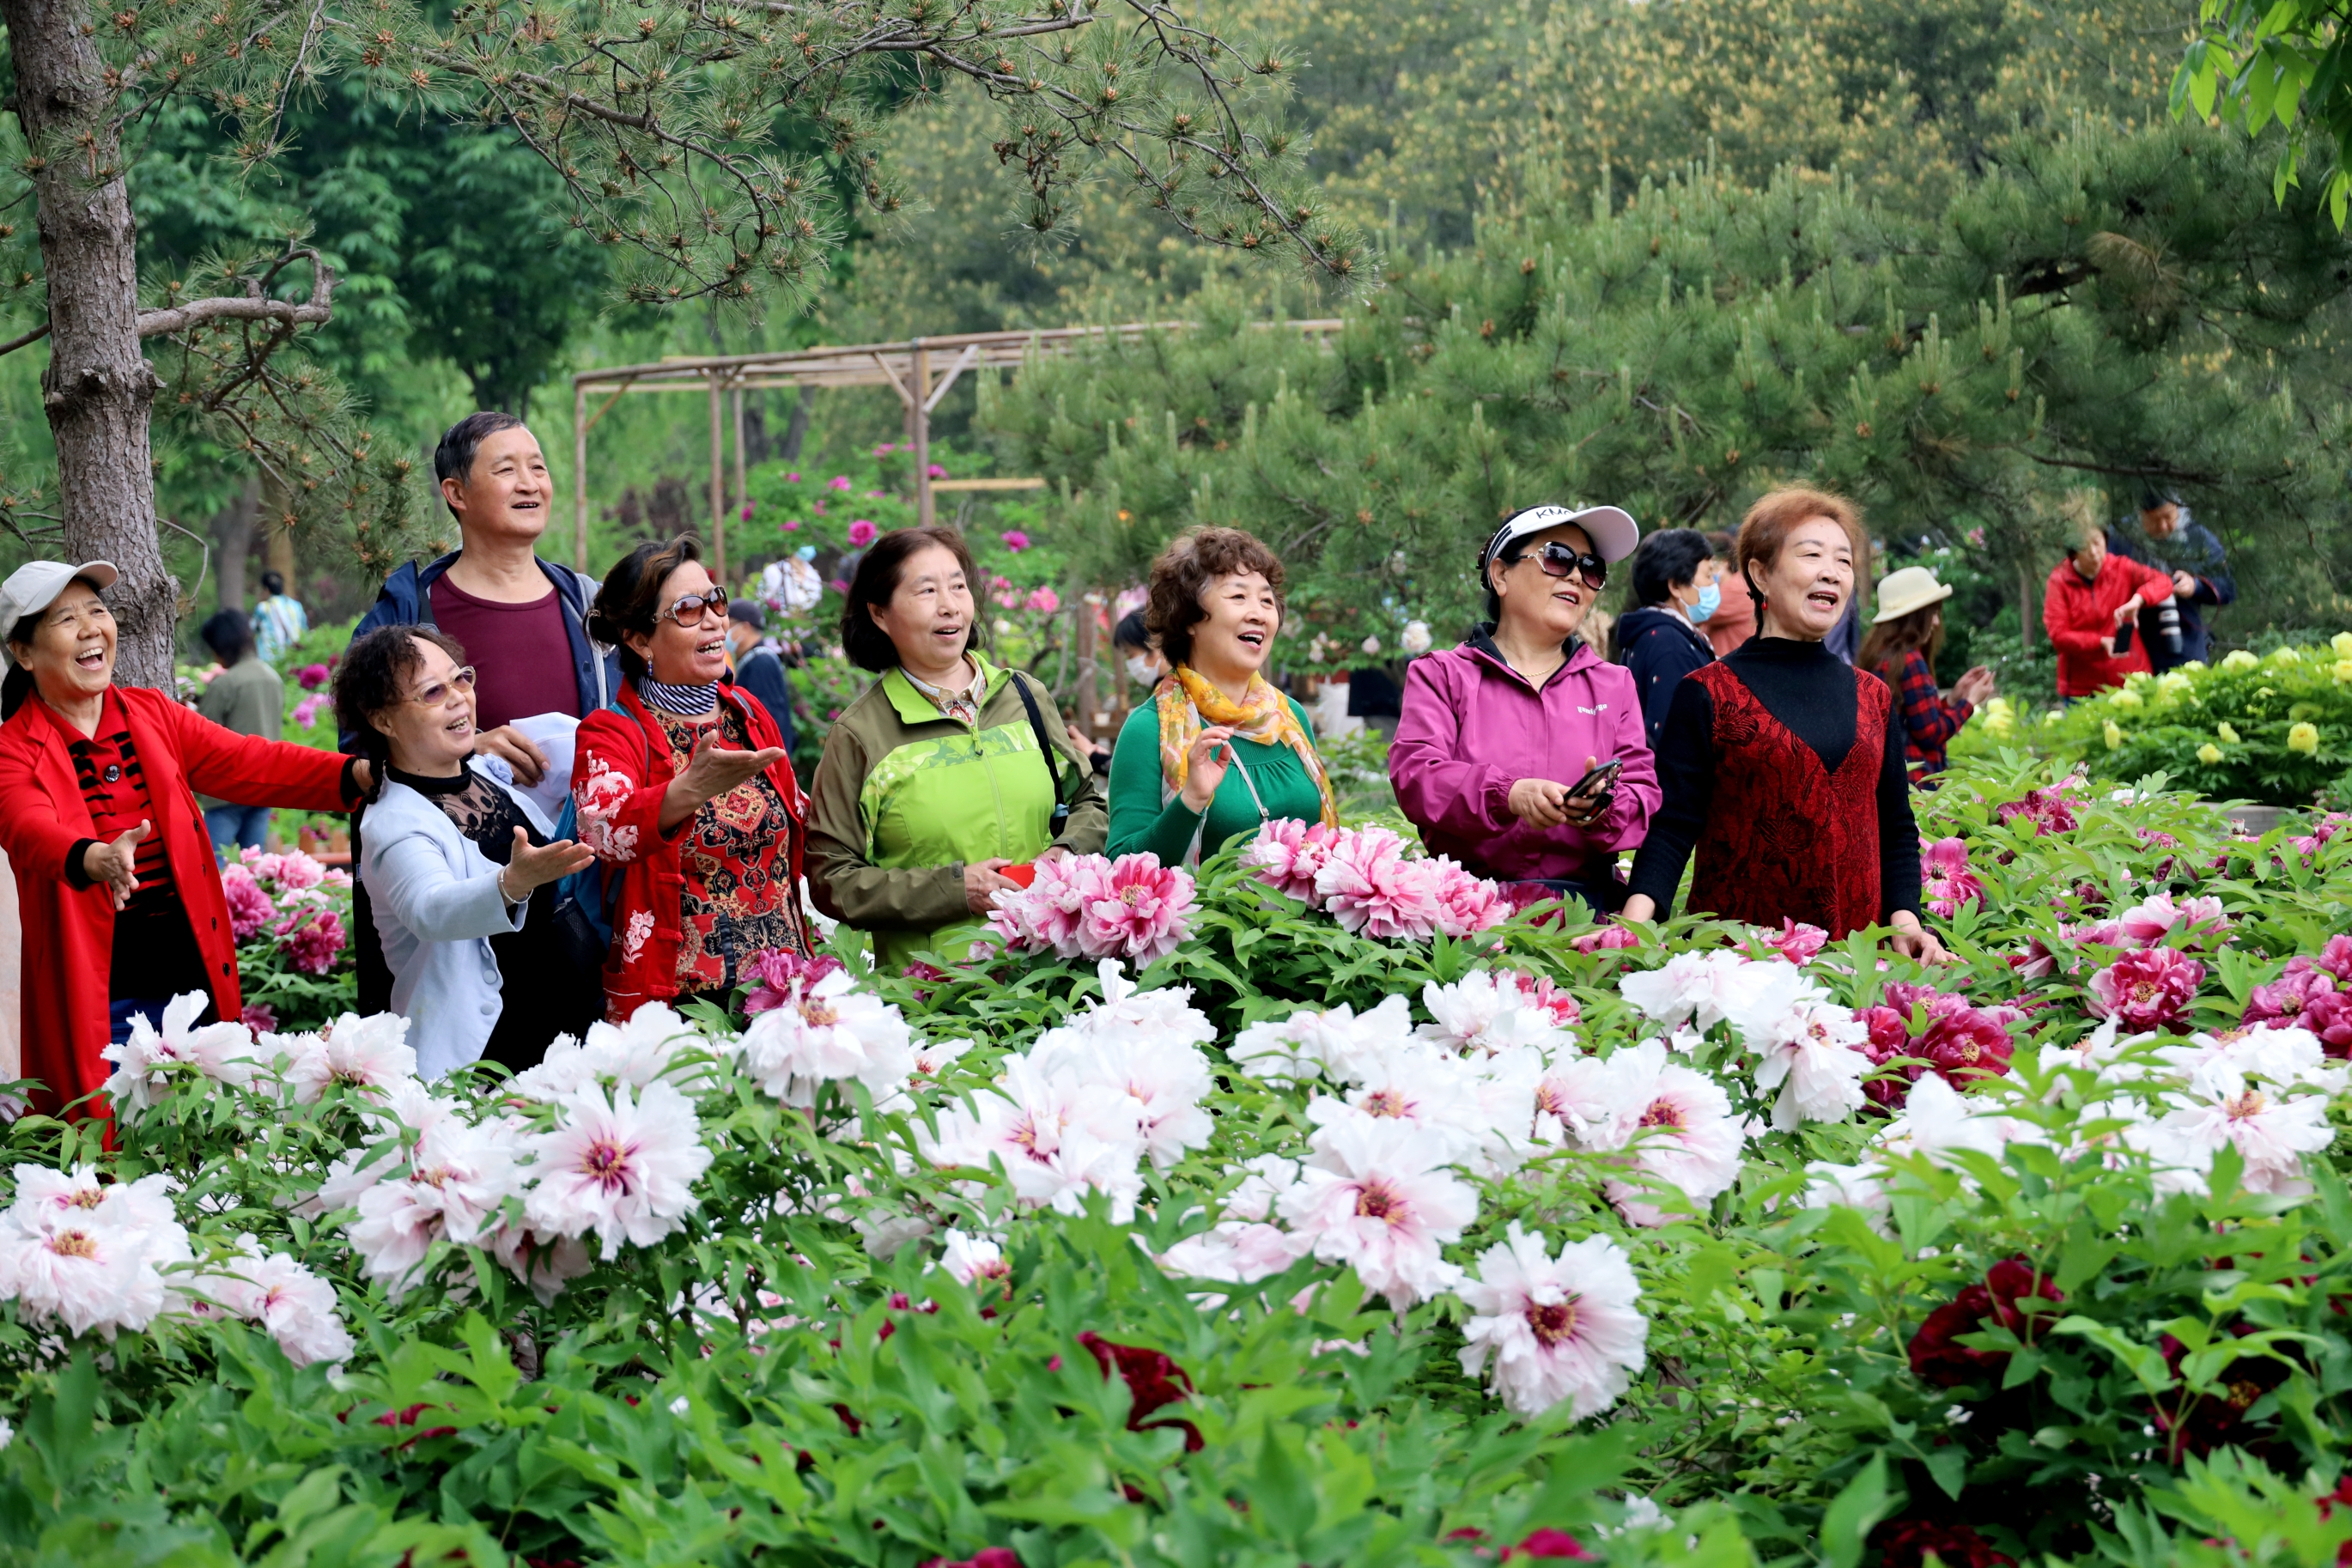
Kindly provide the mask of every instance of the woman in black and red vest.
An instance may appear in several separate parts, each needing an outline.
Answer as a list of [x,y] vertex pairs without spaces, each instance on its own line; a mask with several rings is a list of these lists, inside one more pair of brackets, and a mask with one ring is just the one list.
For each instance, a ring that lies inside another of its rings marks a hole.
[[1946,957],[1938,940],[1921,926],[1918,841],[1908,796],[1903,728],[1892,714],[1893,695],[1881,679],[1840,661],[1822,644],[1853,598],[1862,528],[1851,502],[1822,492],[1792,489],[1766,495],[1748,513],[1738,538],[1735,561],[1759,612],[1758,636],[1721,660],[1685,676],[1672,700],[1655,752],[1664,800],[1633,865],[1623,918],[1646,921],[1671,905],[1686,863],[1696,858],[1687,910],[1777,929],[1785,918],[1823,928],[1836,940],[1858,929],[1887,923],[1899,952],[1935,963]]

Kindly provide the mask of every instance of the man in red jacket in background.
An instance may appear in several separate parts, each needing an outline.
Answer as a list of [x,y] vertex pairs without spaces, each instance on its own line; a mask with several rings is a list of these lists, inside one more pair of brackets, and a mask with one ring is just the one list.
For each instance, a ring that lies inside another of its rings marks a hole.
[[[2173,597],[2176,586],[2168,573],[2107,552],[2103,528],[2086,510],[2068,557],[2053,570],[2045,587],[2043,622],[2058,656],[2057,691],[2064,703],[2122,685],[2131,673],[2152,671],[2149,655],[2137,631],[2139,610]],[[2127,645],[2118,648],[2118,636],[2128,637]]]

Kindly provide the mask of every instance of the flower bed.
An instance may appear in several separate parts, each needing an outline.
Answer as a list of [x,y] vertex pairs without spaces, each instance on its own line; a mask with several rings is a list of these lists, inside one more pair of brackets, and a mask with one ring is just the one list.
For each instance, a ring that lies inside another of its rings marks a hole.
[[1508,1556],[1945,1562],[2196,1554],[2209,1537],[2324,1562],[2352,1521],[2322,1510],[2346,1436],[2352,1203],[2331,1159],[2352,1047],[2347,847],[2336,837],[2241,838],[2184,795],[2117,801],[2079,784],[1975,773],[1927,807],[1941,926],[1961,962],[1934,972],[1815,931],[1678,921],[1662,945],[1497,903],[1491,888],[1376,834],[1265,833],[1200,871],[1088,861],[1028,890],[968,965],[890,977],[772,957],[740,1016],[647,1009],[513,1079],[420,1084],[394,1020],[262,1035],[173,1020],[121,1053],[118,1141],[20,1119],[14,1204],[0,1229],[0,1349],[17,1437],[0,1456],[0,1543],[106,1529],[213,1551],[329,1528],[371,1560],[931,1563],[1492,1563]]

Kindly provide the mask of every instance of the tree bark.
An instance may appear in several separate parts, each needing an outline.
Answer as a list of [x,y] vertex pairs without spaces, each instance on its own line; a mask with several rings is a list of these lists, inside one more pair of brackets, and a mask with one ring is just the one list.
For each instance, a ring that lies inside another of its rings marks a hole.
[[33,173],[49,319],[49,362],[42,379],[43,403],[55,443],[66,558],[110,560],[122,578],[108,595],[120,628],[116,679],[129,685],[170,689],[178,584],[164,567],[157,528],[150,442],[151,404],[158,381],[141,351],[134,226],[122,177],[121,141],[108,121],[116,101],[104,82],[101,58],[83,30],[89,8],[76,0],[0,0],[15,73],[16,113],[39,165]]
[[211,530],[215,542],[218,608],[245,610],[259,496],[258,479],[248,477],[239,494],[213,519]]

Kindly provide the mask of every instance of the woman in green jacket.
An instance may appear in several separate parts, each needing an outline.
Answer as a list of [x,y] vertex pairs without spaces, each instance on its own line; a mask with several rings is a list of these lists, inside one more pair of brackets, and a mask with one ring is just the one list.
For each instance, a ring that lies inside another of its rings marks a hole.
[[1146,619],[1171,668],[1149,702],[1132,712],[1118,736],[1110,773],[1109,854],[1155,853],[1164,865],[1196,863],[1237,835],[1255,834],[1264,822],[1284,818],[1338,824],[1334,801],[1304,710],[1267,683],[1262,673],[1282,623],[1283,567],[1267,546],[1243,531],[1212,527],[1181,536],[1161,553],[1151,571]]
[[978,574],[960,532],[940,526],[886,532],[869,547],[858,563],[841,621],[844,650],[852,662],[881,677],[833,723],[811,789],[808,864],[813,898],[821,910],[873,937],[877,967],[898,973],[923,952],[960,963],[1000,890],[1017,887],[1004,868],[1065,854],[1098,853],[1106,837],[1102,795],[1085,758],[1073,749],[1052,696],[1033,678],[992,665],[974,649],[982,633],[971,585]]

